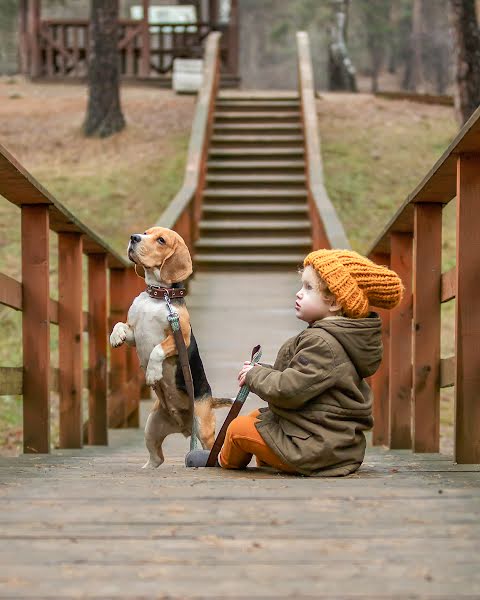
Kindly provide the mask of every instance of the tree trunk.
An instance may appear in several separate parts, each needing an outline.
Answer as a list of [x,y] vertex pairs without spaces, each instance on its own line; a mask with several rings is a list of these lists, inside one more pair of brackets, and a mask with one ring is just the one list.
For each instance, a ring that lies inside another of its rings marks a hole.
[[125,121],[121,110],[119,90],[118,25],[118,0],[91,0],[89,67],[88,77],[89,89],[89,98],[84,130],[86,136],[107,137],[125,128]]
[[476,13],[475,0],[450,0],[451,19],[455,40],[456,62],[456,87],[455,102],[457,117],[460,123],[465,122],[480,104],[480,35]]
[[425,92],[425,83],[423,69],[423,35],[422,0],[414,0],[413,4],[412,27],[412,72],[411,85],[413,89],[418,92]]

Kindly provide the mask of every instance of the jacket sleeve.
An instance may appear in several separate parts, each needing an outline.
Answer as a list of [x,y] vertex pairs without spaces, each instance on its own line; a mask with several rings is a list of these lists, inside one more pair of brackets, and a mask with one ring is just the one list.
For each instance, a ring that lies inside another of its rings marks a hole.
[[300,339],[293,356],[287,368],[282,371],[260,366],[256,366],[247,373],[246,383],[254,393],[267,402],[280,408],[289,409],[297,409],[316,396],[333,385],[335,365],[333,352],[328,344],[323,338],[309,335]]

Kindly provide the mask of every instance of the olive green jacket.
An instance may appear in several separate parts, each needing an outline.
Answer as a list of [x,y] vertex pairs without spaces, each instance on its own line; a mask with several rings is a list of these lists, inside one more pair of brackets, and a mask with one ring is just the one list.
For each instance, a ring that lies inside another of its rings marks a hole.
[[304,475],[329,476],[348,475],[359,468],[364,458],[366,442],[364,432],[372,427],[372,393],[364,379],[375,373],[382,359],[381,320],[377,314],[371,312],[368,317],[360,319],[337,317],[318,320],[298,335],[288,340],[279,351],[274,366],[256,366],[247,373],[246,382],[252,391],[270,405],[261,409],[257,429],[270,448],[284,461]]

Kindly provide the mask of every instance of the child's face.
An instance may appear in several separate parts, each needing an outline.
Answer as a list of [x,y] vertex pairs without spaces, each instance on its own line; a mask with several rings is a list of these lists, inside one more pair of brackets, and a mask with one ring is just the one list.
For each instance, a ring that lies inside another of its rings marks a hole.
[[302,287],[297,293],[295,307],[296,317],[301,320],[310,323],[339,313],[341,307],[331,300],[327,299],[321,287],[321,282],[312,266],[307,266],[302,273]]

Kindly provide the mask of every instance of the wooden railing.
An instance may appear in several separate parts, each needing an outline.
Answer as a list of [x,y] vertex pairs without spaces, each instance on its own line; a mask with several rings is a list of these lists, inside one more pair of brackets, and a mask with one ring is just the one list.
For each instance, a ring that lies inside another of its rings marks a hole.
[[[143,285],[127,262],[81,222],[36,181],[4,148],[0,146],[0,195],[21,209],[21,261],[22,283],[0,272],[0,303],[22,312],[23,350],[23,366],[14,368],[0,367],[0,395],[23,395],[23,448],[26,453],[48,453],[50,449],[50,393],[53,389],[59,393],[59,439],[61,448],[80,448],[85,437],[89,444],[108,444],[107,427],[138,426],[138,411],[141,394],[146,391],[134,348],[120,347],[108,359],[107,344],[109,331],[116,321],[125,320],[128,307]],[[49,246],[50,230],[58,234],[58,301],[50,299]],[[57,369],[52,369],[50,358],[50,323],[59,324],[59,363]],[[84,253],[88,258],[88,311],[82,309],[82,293],[83,283],[82,260]],[[82,405],[82,393],[85,386],[89,389],[88,422],[84,423]],[[83,370],[83,332],[88,332],[88,371]]]
[[205,178],[210,136],[213,122],[215,103],[219,82],[220,33],[214,32],[208,36],[206,47],[203,82],[198,95],[190,139],[183,185],[159,219],[157,225],[174,229],[183,237],[194,259],[194,243],[198,237],[200,220],[202,213],[202,192]]
[[341,223],[325,188],[323,177],[323,171],[316,106],[314,81],[310,49],[309,38],[307,32],[297,32],[297,48],[299,91],[301,105],[303,130],[305,143],[305,156],[307,187],[309,208],[312,225],[312,239],[314,249],[321,248],[349,248],[350,244]]
[[[440,433],[440,388],[455,385],[454,457],[457,463],[480,463],[480,306],[478,299],[480,292],[480,107],[461,130],[445,152],[421,182],[407,198],[370,249],[370,255],[376,262],[390,266],[402,277],[406,290],[402,305],[390,313],[383,311],[385,353],[381,369],[373,379],[375,401],[374,408],[375,423],[373,441],[394,448],[411,448],[417,452],[438,452]],[[456,196],[456,267],[442,274],[442,209]],[[455,298],[455,356],[440,359],[441,304]]]

